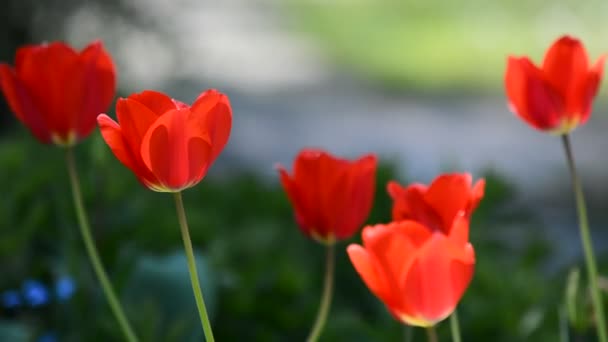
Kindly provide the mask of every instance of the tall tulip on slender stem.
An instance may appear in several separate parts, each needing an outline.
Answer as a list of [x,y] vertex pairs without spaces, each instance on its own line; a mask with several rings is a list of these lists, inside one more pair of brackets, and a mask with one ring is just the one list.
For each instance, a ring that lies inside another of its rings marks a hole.
[[351,237],[365,221],[372,207],[375,185],[375,179],[377,160],[374,155],[367,155],[353,162],[335,157],[324,151],[316,149],[305,149],[298,154],[294,163],[294,174],[290,176],[284,168],[279,167],[280,179],[289,199],[293,206],[297,223],[303,233],[327,246],[326,269],[323,294],[318,314],[307,341],[316,341],[320,336],[328,316],[333,288],[334,266],[334,245],[336,241]]
[[518,116],[535,129],[561,136],[564,150],[573,185],[573,189],[579,221],[579,226],[596,319],[597,334],[601,342],[607,342],[606,322],[601,295],[598,286],[598,274],[589,227],[584,196],[580,178],[577,171],[570,142],[569,133],[577,127],[587,122],[591,114],[593,100],[597,93],[602,76],[606,55],[603,55],[591,66],[584,46],[578,39],[568,36],[563,36],[554,42],[546,53],[542,64],[539,68],[527,57],[509,57],[505,77],[505,86],[510,109]]
[[206,340],[212,342],[214,338],[200,286],[181,192],[199,183],[227,143],[232,125],[232,113],[228,97],[215,90],[208,90],[200,95],[190,107],[163,94],[155,91],[147,91],[119,99],[116,106],[118,124],[105,114],[99,115],[98,121],[103,137],[119,161],[132,171],[141,183],[153,191],[173,193],[179,222],[188,262],[192,286]]
[[19,48],[16,54],[14,68],[6,64],[0,64],[0,87],[17,119],[23,123],[37,140],[45,144],[52,143],[66,148],[66,162],[72,188],[72,193],[80,230],[89,258],[108,302],[127,340],[136,341],[137,339],[124,313],[104,268],[93,240],[86,212],[84,208],[73,152],[73,146],[89,135],[95,127],[95,117],[109,107],[116,90],[116,80],[115,69],[110,56],[99,41],[94,41],[79,53],[63,42],[55,42],[38,45],[27,45]]

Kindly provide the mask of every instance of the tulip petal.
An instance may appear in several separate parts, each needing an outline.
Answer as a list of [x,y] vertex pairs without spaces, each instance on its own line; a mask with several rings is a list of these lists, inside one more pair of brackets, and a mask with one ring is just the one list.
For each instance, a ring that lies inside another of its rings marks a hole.
[[338,213],[343,212],[343,207],[349,204],[348,195],[344,190],[349,186],[347,181],[349,177],[349,163],[344,159],[334,158],[326,153],[321,153],[316,164],[318,172],[318,179],[320,188],[318,192],[319,197],[318,200],[323,213],[327,214],[329,225],[333,230],[342,218]]
[[387,306],[407,310],[407,304],[402,295],[402,289],[400,282],[404,275],[408,271],[419,244],[428,239],[431,235],[430,230],[423,226],[413,221],[403,221],[384,225],[369,226],[363,229],[362,237],[365,248],[373,256],[372,260],[375,264],[378,276],[385,280],[387,291],[387,295],[382,298]]
[[210,139],[204,132],[200,132],[190,119],[190,109],[177,109],[168,112],[159,118],[149,129],[143,139],[140,152],[146,166],[159,180],[164,189],[155,189],[159,191],[177,192],[194,185],[202,179],[208,167],[211,150]]
[[450,229],[449,239],[455,244],[461,246],[465,245],[469,243],[469,221],[464,211],[460,211],[456,216]]
[[474,270],[474,263],[469,262],[465,262],[458,260],[452,260],[450,266],[453,296],[456,298],[456,304],[461,300],[463,296],[471,282],[473,276]]
[[394,200],[395,200],[405,195],[405,188],[395,181],[389,181],[387,184],[387,191],[390,197]]
[[299,189],[307,189],[300,192],[300,199],[307,211],[308,216],[307,220],[315,234],[324,238],[328,238],[333,230],[331,217],[329,217],[334,214],[326,209],[329,201],[326,194],[330,193],[334,189],[333,185],[336,173],[328,163],[328,159],[323,158],[324,153],[316,150],[303,150],[298,156],[294,164],[294,168],[293,177]]
[[400,235],[396,238],[392,238],[389,227],[381,225],[373,227],[368,227],[364,228],[363,232],[365,248],[371,256],[370,259],[372,266],[376,271],[377,278],[381,280],[381,286],[377,287],[380,292],[375,293],[388,307],[393,307],[402,308],[404,304],[402,298],[397,295],[400,291],[398,280],[404,266],[409,260],[404,258],[404,254],[413,250],[413,247],[409,244],[409,240],[405,239]]
[[397,278],[401,271],[405,255],[414,250],[414,246],[408,238],[402,234],[395,234],[394,229],[400,225],[397,223],[393,223],[386,225],[382,225],[370,226],[363,228],[362,237],[365,248],[373,254],[381,265],[381,269],[386,273],[384,275],[392,285],[396,285]]
[[588,69],[588,56],[583,46],[579,40],[567,36],[563,36],[552,44],[552,45],[546,52],[542,68],[546,80],[551,86],[562,98],[567,99],[572,97],[571,95],[578,80],[586,76]]
[[339,222],[335,222],[335,234],[338,239],[343,239],[351,236],[363,223],[367,219],[372,206],[374,195],[377,158],[373,155],[367,155],[356,161],[347,171],[348,175],[346,178],[347,182],[344,188],[334,190],[340,193],[342,193],[349,197],[344,198],[343,205],[336,209],[336,217],[339,218]]
[[470,204],[466,211],[467,211],[467,215],[469,215],[470,216],[472,212],[476,209],[479,204],[485,193],[485,183],[486,185],[485,179],[481,179],[476,182],[471,191],[471,195]]
[[509,57],[505,77],[505,87],[511,111],[517,115],[533,127],[540,130],[550,130],[559,127],[561,123],[561,115],[564,109],[564,103],[554,91],[544,82],[542,72],[526,57],[521,58]]
[[[399,234],[400,237],[405,237],[409,242],[405,245],[410,245],[417,248],[426,242],[433,234],[432,230],[417,222],[408,220],[409,221],[404,221],[392,222],[388,224],[379,224],[365,227],[362,232],[362,238],[363,244],[366,249],[373,250],[377,248],[381,249],[384,247],[378,247],[378,241],[383,241],[390,234]],[[408,251],[402,251],[405,253]]]
[[390,181],[387,185],[387,191],[393,200],[392,215],[393,220],[397,221],[402,220],[416,220],[422,222],[429,227],[434,227],[439,226],[440,222],[436,214],[432,212],[432,209],[424,201],[423,194],[427,191],[427,187],[425,185],[416,183],[409,185],[406,189],[394,181]]
[[15,115],[25,126],[29,128],[32,133],[37,139],[43,143],[49,143],[51,139],[48,130],[45,119],[36,107],[24,86],[16,76],[14,71],[7,64],[0,64],[0,88],[3,92],[8,104]]
[[15,54],[15,69],[18,70],[22,70],[23,66],[25,62],[29,57],[31,55],[35,53],[41,49],[41,46],[44,46],[44,44],[40,45],[27,44],[18,48]]
[[[608,57],[608,55],[605,54],[600,56],[594,65],[590,70],[593,75],[594,73],[596,77],[600,79],[602,79],[605,62]],[[592,88],[596,91],[598,90],[594,88]]]
[[[441,218],[443,223],[442,227],[449,228],[454,220],[457,213],[468,206],[470,199],[470,190],[472,179],[471,174],[445,174],[436,178],[430,185],[424,197],[425,202],[428,203]],[[449,233],[444,230],[444,233]]]
[[420,248],[432,237],[435,232],[430,228],[416,221],[403,221],[398,223],[392,228],[397,232],[401,234],[407,238],[415,248]]
[[76,133],[76,120],[81,111],[84,97],[83,72],[80,68],[79,55],[67,44],[60,42],[54,42],[49,44],[33,47],[27,47],[17,53],[16,74],[28,91],[37,108],[41,109],[51,135],[65,142],[71,139],[71,135]]
[[412,316],[430,322],[438,322],[446,318],[452,313],[470,281],[472,275],[473,265],[460,262],[455,262],[449,252],[450,248],[448,239],[439,234],[435,234],[425,247],[419,251],[415,260],[403,280],[403,295],[409,307],[414,309]]
[[212,150],[209,137],[206,134],[201,136],[194,136],[189,139],[187,149],[189,178],[191,183],[189,187],[197,183],[204,178],[211,164],[211,156]]
[[[118,99],[116,106],[116,110],[118,122],[128,143],[132,148],[134,153],[139,153],[138,150],[141,145],[144,136],[152,125],[160,117],[143,104],[129,97],[125,99],[123,98]],[[141,159],[141,156],[136,157]]]
[[572,107],[573,105],[572,115],[576,115],[580,116],[578,122],[583,125],[589,118],[591,113],[592,102],[598,91],[603,74],[603,70],[605,61],[608,56],[606,55],[602,55],[591,69],[586,73],[586,77],[581,78],[575,90],[575,94],[573,94]]
[[172,99],[168,96],[162,93],[156,91],[150,90],[145,90],[143,92],[129,96],[129,98],[138,102],[147,108],[158,116],[162,115],[170,110],[184,108],[184,104],[178,101]]
[[83,76],[83,81],[82,85],[84,93],[83,104],[80,112],[75,112],[76,117],[75,121],[79,123],[77,129],[79,137],[85,137],[89,135],[93,129],[95,125],[96,118],[98,114],[108,109],[116,91],[116,72],[112,61],[109,55],[104,51],[103,46],[100,41],[96,41],[87,46],[80,55],[81,65]]
[[393,198],[394,202],[392,210],[392,216],[394,221],[405,220],[415,220],[432,229],[439,230],[445,230],[444,225],[441,218],[433,207],[425,200],[425,195],[429,189],[424,185],[416,183],[411,185],[404,189],[396,183],[389,184],[390,188],[388,190],[394,194]]
[[355,269],[371,292],[379,298],[383,300],[386,300],[390,298],[390,289],[384,278],[379,274],[375,267],[372,257],[362,246],[355,244],[350,244],[347,249],[347,252],[352,263]]
[[191,108],[192,113],[199,117],[199,122],[202,126],[204,131],[208,132],[211,142],[212,147],[211,158],[211,163],[214,161],[223,149],[228,141],[232,124],[232,112],[229,101],[227,96],[215,90],[211,89],[201,94],[193,104]]
[[102,136],[118,160],[137,175],[139,174],[138,164],[124,138],[120,126],[106,114],[102,114],[98,116],[97,121],[99,125]]
[[315,223],[313,222],[308,222],[309,217],[307,204],[303,201],[297,185],[293,179],[291,179],[286,170],[282,166],[278,166],[280,181],[294,209],[295,218],[299,228],[306,236],[311,236],[311,230]]

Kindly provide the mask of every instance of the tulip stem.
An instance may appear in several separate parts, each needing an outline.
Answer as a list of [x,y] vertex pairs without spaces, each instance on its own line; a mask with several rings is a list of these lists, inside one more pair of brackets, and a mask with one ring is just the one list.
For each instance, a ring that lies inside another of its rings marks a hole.
[[204,332],[205,338],[207,342],[214,342],[214,337],[204,301],[203,295],[200,287],[192,244],[190,237],[187,220],[184,208],[181,192],[176,192],[174,195],[177,213],[184,245],[186,251],[191,282],[199,314]]
[[93,240],[87,216],[84,208],[80,186],[72,148],[67,148],[66,153],[66,160],[72,191],[73,199],[75,207],[80,230],[85,247],[94,270],[113,313],[119,323],[121,329],[127,341],[132,342],[138,341],[128,321],[100,259],[99,254]]
[[404,325],[404,342],[412,342],[413,340],[414,332],[415,328],[411,326],[407,325]]
[[602,304],[601,294],[598,287],[598,274],[593,249],[588,220],[586,205],[580,178],[577,172],[570,142],[569,136],[565,133],[562,137],[563,144],[572,181],[573,189],[579,221],[579,227],[584,253],[588,277],[595,317],[596,326],[598,337],[600,342],[608,342],[608,337],[606,331],[606,324],[604,312]]
[[334,250],[334,244],[327,244],[326,263],[326,270],[324,282],[324,288],[318,313],[312,329],[307,339],[308,342],[314,342],[318,340],[326,322],[330,307],[333,289],[335,263]]
[[453,342],[461,342],[461,337],[459,323],[458,317],[456,309],[455,309],[451,315],[450,318],[450,323],[452,339]]
[[427,335],[427,341],[430,342],[438,342],[438,337],[435,329],[434,326],[432,326],[427,328],[426,327]]

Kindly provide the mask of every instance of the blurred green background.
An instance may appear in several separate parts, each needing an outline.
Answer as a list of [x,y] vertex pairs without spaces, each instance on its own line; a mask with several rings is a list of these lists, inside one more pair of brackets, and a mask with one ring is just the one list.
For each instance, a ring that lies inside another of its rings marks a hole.
[[548,43],[560,34],[568,33],[583,38],[594,61],[600,53],[605,52],[608,29],[604,23],[608,12],[608,4],[601,0],[578,1],[574,0],[548,1],[540,0],[524,1],[520,0],[498,1],[471,0],[461,1],[371,0],[327,1],[288,0],[284,3],[296,20],[296,27],[322,42],[323,46],[336,61],[357,70],[364,77],[385,86],[400,88],[413,88],[419,91],[468,92],[502,92],[502,79],[506,56],[510,54],[531,56],[535,61],[540,61]]
[[[382,163],[377,179],[376,201],[368,223],[388,222],[391,203],[384,188],[391,178],[403,183],[432,179],[438,171],[471,171],[464,160],[486,145],[504,164],[491,163],[480,151],[474,176],[488,179],[486,196],[474,216],[470,235],[478,256],[474,280],[458,308],[464,341],[557,341],[565,335],[577,341],[595,341],[583,271],[578,289],[571,285],[570,306],[564,301],[569,270],[582,264],[575,216],[557,140],[545,137],[547,143],[529,155],[516,150],[506,153],[492,143],[504,129],[521,130],[516,139],[506,133],[506,141],[521,140],[528,151],[541,142],[526,126],[506,126],[500,120],[461,134],[480,137],[457,154],[450,151],[438,156],[440,167],[428,167],[426,146],[441,146],[442,128],[457,131],[468,125],[467,108],[486,103],[507,118],[502,91],[502,75],[506,54],[526,54],[539,61],[548,44],[564,31],[584,38],[593,59],[606,49],[608,2],[544,1],[465,2],[364,0],[342,1],[267,0],[199,1],[28,1],[8,0],[0,13],[0,61],[12,62],[17,45],[61,38],[81,46],[94,37],[102,37],[117,61],[120,97],[147,88],[161,89],[184,101],[211,85],[226,90],[234,105],[234,129],[227,149],[202,184],[183,193],[206,298],[217,341],[288,341],[305,339],[318,308],[323,273],[324,248],[303,237],[294,223],[292,211],[272,169],[272,162],[289,163],[303,145],[320,145],[349,158],[368,151],[379,152]],[[122,338],[91,272],[77,229],[62,149],[38,145],[2,104],[0,115],[0,229],[0,341],[118,341]],[[97,131],[77,148],[78,167],[97,246],[142,341],[197,341],[201,338],[172,198],[143,188],[112,155]],[[323,341],[365,341],[426,340],[423,330],[406,328],[394,321],[358,278],[344,251],[348,243],[361,241],[358,236],[338,245],[336,291]],[[606,95],[599,95],[596,129],[580,132],[582,159],[590,161],[582,173],[588,177],[590,211],[602,274],[607,272],[606,162],[596,156],[606,144],[603,115]],[[378,112],[387,108],[429,106],[420,116],[430,118],[415,128],[431,137],[410,145],[426,152],[412,155],[405,141],[388,139],[382,131],[354,135],[342,125],[363,110],[370,121],[404,122],[400,135],[412,136],[418,115],[379,116]],[[69,276],[74,286],[73,294],[62,299],[56,281]],[[448,323],[438,327],[441,340],[450,340]],[[551,160],[544,146],[555,147],[558,164]],[[39,282],[36,293],[24,285],[33,280]],[[534,168],[529,160],[540,160],[547,169]],[[355,99],[353,108],[332,106]],[[317,128],[315,112],[325,120]],[[367,145],[367,135],[380,137]]]

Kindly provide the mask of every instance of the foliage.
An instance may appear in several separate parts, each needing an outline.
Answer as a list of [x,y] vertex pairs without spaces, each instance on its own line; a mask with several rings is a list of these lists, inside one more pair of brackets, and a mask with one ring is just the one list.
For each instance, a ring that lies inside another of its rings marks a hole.
[[[234,172],[227,178],[219,165],[200,185],[183,193],[194,245],[204,263],[201,275],[217,339],[221,341],[260,340],[304,340],[312,323],[319,303],[323,273],[324,248],[303,237],[296,227],[285,194],[274,179],[269,181],[247,172]],[[21,128],[0,140],[0,185],[4,192],[0,199],[0,291],[19,288],[25,279],[41,279],[48,282],[62,274],[71,274],[76,281],[76,295],[68,302],[51,301],[47,306],[1,309],[0,332],[7,330],[14,336],[16,329],[36,336],[46,331],[55,331],[62,341],[120,340],[120,334],[96,283],[83,251],[68,190],[69,186],[61,149],[38,145]],[[140,186],[130,172],[112,157],[97,133],[77,148],[77,160],[86,202],[98,247],[139,334],[147,341],[181,341],[200,336],[200,327],[188,323],[195,314],[185,261],[177,262],[182,245],[171,195],[152,192]],[[493,172],[487,172],[487,195],[473,217],[471,239],[476,247],[477,265],[473,283],[461,303],[459,310],[464,340],[512,341],[517,340],[557,341],[559,317],[558,312],[562,305],[566,272],[548,272],[546,265],[557,252],[535,232],[540,225],[532,208],[524,206],[511,186]],[[385,341],[402,339],[404,328],[391,318],[379,301],[371,295],[351,266],[342,243],[337,248],[336,292],[328,324],[322,338],[326,341]],[[390,201],[384,189],[386,182],[397,175],[395,168],[385,163],[379,170],[375,206],[369,222],[387,222],[390,216]],[[442,340],[449,337],[449,324],[441,324],[438,331]],[[415,339],[424,340],[424,332],[416,330]]]

